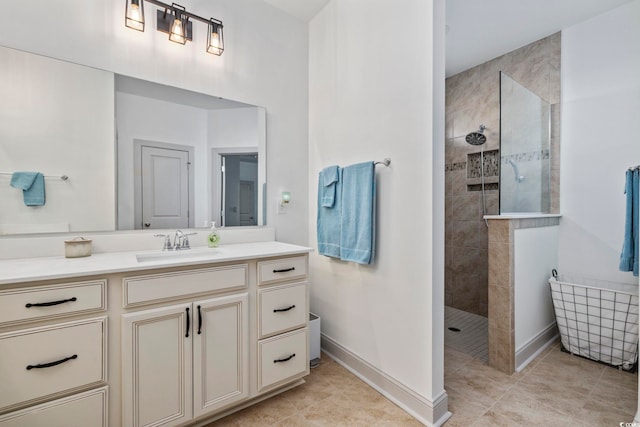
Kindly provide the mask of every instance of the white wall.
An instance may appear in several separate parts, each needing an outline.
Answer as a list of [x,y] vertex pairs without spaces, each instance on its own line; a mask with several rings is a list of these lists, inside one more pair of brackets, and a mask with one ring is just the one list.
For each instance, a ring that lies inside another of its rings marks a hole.
[[[115,226],[114,136],[113,99],[114,79],[112,74],[86,67],[78,67],[69,63],[0,47],[0,97],[3,107],[0,111],[0,172],[35,171],[45,174],[45,206],[27,207],[23,202],[22,190],[10,187],[11,175],[0,175],[0,234],[22,232],[30,229],[37,232],[60,231],[113,230]],[[55,177],[67,174],[70,180],[64,181]]]
[[[59,0],[54,2],[17,2],[10,5],[0,19],[0,44],[96,67],[121,74],[265,107],[267,111],[268,170],[267,183],[269,189],[288,188],[297,199],[286,216],[268,215],[268,223],[276,228],[278,240],[302,244],[307,242],[308,192],[306,159],[308,152],[307,140],[308,119],[307,24],[259,0],[193,0],[183,3],[188,10],[205,17],[213,16],[223,20],[225,33],[225,50],[221,58],[205,53],[206,26],[194,22],[195,40],[184,46],[169,42],[165,34],[154,31],[155,23],[151,22],[144,34],[124,27],[125,2],[109,0]],[[275,212],[275,200],[269,200],[269,213]],[[155,8],[146,7],[148,16],[153,16]]]
[[210,147],[256,147],[257,151],[259,137],[257,124],[258,120],[258,109],[254,107],[242,108],[218,109],[210,110],[207,115],[208,137],[208,143]]
[[[377,242],[375,263],[371,267],[342,262],[315,254],[311,254],[311,309],[322,318],[322,333],[356,357],[397,381],[431,403],[444,396],[442,377],[443,282],[444,130],[444,68],[439,68],[439,60],[444,61],[443,45],[434,39],[434,31],[444,19],[438,8],[442,2],[411,0],[400,3],[392,1],[333,0],[310,22],[309,89],[309,155],[310,246],[317,247],[316,234],[317,180],[320,169],[333,164],[346,165],[391,157],[391,167],[377,166]],[[434,124],[434,114],[441,116]],[[439,103],[434,112],[434,101]]]
[[552,269],[556,268],[557,258],[558,226],[518,229],[514,230],[514,284],[515,347],[516,353],[556,322],[548,282]]
[[563,215],[560,228],[558,265],[560,273],[627,283],[639,283],[631,274],[618,271],[619,259],[623,240],[625,211],[624,178],[625,170],[640,163],[640,144],[637,139],[640,105],[640,57],[637,50],[640,33],[640,0],[636,0],[609,12],[562,31],[562,111],[560,208]]

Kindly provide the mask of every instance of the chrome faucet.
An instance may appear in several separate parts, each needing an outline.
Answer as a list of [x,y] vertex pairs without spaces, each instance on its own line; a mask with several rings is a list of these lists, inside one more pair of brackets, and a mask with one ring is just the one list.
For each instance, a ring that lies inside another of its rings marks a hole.
[[162,251],[173,250],[173,245],[171,244],[170,235],[168,234],[154,234],[154,237],[162,237],[164,238],[163,247]]
[[182,239],[184,238],[184,234],[181,230],[177,229],[174,236],[173,246],[174,250],[179,250],[183,249],[182,246]]
[[197,234],[196,232],[186,233],[181,230],[176,230],[174,238],[173,250],[186,250],[191,249],[189,241],[188,236]]
[[179,229],[175,231],[173,245],[171,241],[171,234],[154,234],[155,237],[164,237],[163,247],[162,251],[179,250],[186,250],[191,249],[188,237],[189,236],[197,234],[196,232],[186,233]]

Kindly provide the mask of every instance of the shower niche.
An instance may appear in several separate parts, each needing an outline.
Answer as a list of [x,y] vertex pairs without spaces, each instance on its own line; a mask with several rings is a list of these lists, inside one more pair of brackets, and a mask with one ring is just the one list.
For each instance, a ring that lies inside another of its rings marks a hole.
[[497,191],[499,188],[499,161],[500,159],[499,150],[489,150],[482,152],[467,153],[467,162],[466,181],[467,191],[482,191],[483,181],[484,181],[484,191]]

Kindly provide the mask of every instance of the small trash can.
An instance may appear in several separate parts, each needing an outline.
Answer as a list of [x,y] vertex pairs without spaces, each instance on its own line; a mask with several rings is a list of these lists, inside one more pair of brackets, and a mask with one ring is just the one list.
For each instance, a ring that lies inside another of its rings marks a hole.
[[310,367],[315,367],[319,364],[321,355],[320,336],[320,327],[321,321],[320,317],[312,313],[309,313],[309,353]]

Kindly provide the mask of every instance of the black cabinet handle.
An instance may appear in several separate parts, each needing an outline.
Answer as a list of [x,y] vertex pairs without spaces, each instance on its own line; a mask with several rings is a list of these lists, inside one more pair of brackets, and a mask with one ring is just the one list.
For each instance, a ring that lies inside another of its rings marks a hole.
[[190,308],[186,308],[186,332],[185,337],[189,337],[190,322],[189,309]]
[[274,309],[273,311],[274,313],[281,312],[285,312],[290,310],[296,307],[294,306],[296,305],[292,305],[286,308],[280,309]]
[[292,268],[283,269],[277,270],[279,269],[275,269],[274,268],[273,273],[281,273],[285,272],[294,271],[295,269],[295,267],[290,267]]
[[201,306],[199,305],[197,306],[198,312],[198,318],[199,316],[198,325],[198,329],[197,334],[201,334],[202,322]]
[[56,301],[55,301],[40,303],[28,303],[24,306],[27,308],[34,307],[41,307],[52,306],[62,304],[64,303],[77,301],[77,297],[71,297],[73,298]]
[[285,362],[290,360],[294,357],[296,356],[295,353],[285,358],[279,359],[274,360],[274,363],[280,363]]
[[47,368],[55,366],[66,362],[70,360],[76,359],[79,357],[75,354],[73,355],[60,360],[48,363],[42,364],[33,365],[29,365],[25,368],[28,370],[35,369]]

